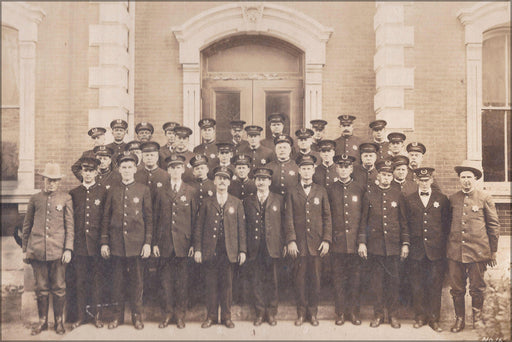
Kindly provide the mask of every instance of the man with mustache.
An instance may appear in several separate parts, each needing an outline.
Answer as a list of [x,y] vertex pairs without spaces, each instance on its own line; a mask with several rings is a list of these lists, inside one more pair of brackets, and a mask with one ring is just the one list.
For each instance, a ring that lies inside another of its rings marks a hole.
[[341,137],[335,139],[336,145],[336,155],[340,155],[344,154],[351,155],[356,157],[356,164],[359,152],[358,147],[364,142],[363,139],[357,136],[353,135],[353,123],[356,117],[351,115],[341,115],[337,117],[340,122]]
[[243,139],[244,126],[246,122],[242,120],[234,120],[230,122],[230,131],[232,138],[233,149],[234,155],[238,155],[248,148],[249,144],[247,141]]

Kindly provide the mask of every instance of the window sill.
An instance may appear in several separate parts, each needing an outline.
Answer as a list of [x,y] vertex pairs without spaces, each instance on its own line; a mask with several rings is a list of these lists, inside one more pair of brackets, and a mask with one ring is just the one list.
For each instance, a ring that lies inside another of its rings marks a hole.
[[512,203],[512,197],[511,190],[512,182],[484,182],[482,188],[482,189],[490,193],[493,197],[496,203]]

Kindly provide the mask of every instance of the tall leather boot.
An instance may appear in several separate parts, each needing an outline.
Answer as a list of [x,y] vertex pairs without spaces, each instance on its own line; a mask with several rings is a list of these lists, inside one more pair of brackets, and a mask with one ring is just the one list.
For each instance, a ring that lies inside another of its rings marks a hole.
[[39,320],[37,324],[32,330],[31,335],[35,335],[39,334],[43,331],[48,329],[48,317],[49,301],[49,297],[47,296],[42,296],[37,298],[37,303]]
[[479,327],[483,326],[484,323],[482,319],[482,315],[483,301],[484,301],[483,297],[479,296],[475,296],[473,297],[472,298],[472,303],[473,323],[473,328],[475,329]]
[[452,326],[451,331],[455,333],[459,332],[464,329],[465,325],[465,307],[464,296],[459,296],[457,297],[452,297],[453,299],[456,318],[455,324]]
[[53,305],[54,313],[55,325],[54,329],[57,334],[61,335],[65,333],[65,329],[63,323],[63,313],[65,302],[65,296],[60,297],[56,296],[53,296]]

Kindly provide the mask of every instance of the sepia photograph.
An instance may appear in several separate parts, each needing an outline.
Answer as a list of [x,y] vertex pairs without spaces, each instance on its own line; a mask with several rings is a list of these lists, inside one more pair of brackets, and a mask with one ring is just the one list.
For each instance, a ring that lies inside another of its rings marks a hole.
[[0,341],[185,340],[511,341],[512,138],[511,3],[507,1],[32,1],[1,1],[1,287]]

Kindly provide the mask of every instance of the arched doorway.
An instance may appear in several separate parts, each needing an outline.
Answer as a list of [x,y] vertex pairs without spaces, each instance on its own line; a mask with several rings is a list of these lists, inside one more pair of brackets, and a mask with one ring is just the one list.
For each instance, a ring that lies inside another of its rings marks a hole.
[[252,124],[264,127],[266,137],[271,136],[270,131],[266,125],[268,115],[277,112],[284,113],[288,119],[285,125],[285,133],[293,132],[304,125],[303,104],[304,55],[303,51],[288,43],[277,38],[260,35],[239,35],[223,39],[209,46],[202,51],[202,66],[201,70],[202,86],[201,90],[202,104],[202,117],[209,117],[217,120],[217,140],[226,141],[231,139],[229,131],[229,121],[240,119]]

